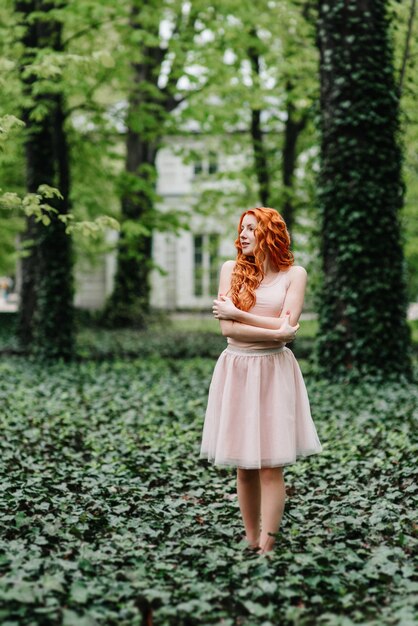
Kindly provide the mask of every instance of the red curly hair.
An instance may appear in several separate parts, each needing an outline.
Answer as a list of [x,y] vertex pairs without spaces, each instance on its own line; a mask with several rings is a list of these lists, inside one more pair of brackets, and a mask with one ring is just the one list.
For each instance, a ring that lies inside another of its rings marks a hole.
[[[255,305],[256,299],[255,291],[260,284],[264,277],[264,262],[268,255],[270,263],[274,270],[278,272],[292,266],[294,262],[294,258],[290,248],[290,237],[285,222],[280,214],[275,209],[262,207],[258,207],[244,212],[241,216],[238,227],[238,237],[234,243],[237,250],[237,258],[231,280],[230,296],[234,304],[242,310],[247,311]],[[248,214],[254,215],[258,222],[255,231],[255,244],[254,255],[244,255],[240,242],[240,232],[243,219]]]

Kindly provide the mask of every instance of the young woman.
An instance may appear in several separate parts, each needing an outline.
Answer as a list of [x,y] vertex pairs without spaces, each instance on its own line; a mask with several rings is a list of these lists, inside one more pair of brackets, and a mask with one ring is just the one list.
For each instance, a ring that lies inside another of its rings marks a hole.
[[293,340],[299,327],[298,321],[302,310],[307,276],[303,267],[293,265],[293,256],[289,248],[290,238],[284,221],[276,210],[262,207],[246,211],[241,217],[238,228],[236,261],[226,261],[221,269],[218,299],[214,300],[213,313],[220,322],[222,334],[228,338],[228,344],[216,364],[210,387],[201,447],[200,456],[216,465],[237,467],[237,493],[248,545],[261,554],[271,551],[283,516],[285,502],[285,487],[282,467],[292,463],[299,457],[318,453],[322,450],[311,415],[308,397],[300,369],[292,352],[285,345]]

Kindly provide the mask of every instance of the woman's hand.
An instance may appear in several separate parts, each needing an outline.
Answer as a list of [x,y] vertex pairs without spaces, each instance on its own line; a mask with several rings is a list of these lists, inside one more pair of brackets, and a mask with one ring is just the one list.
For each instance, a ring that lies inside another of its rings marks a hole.
[[298,322],[295,327],[290,324],[290,311],[288,311],[283,319],[283,323],[282,323],[280,328],[276,334],[276,340],[280,342],[289,343],[293,341],[296,335],[296,333],[300,326]]
[[228,320],[234,320],[237,311],[238,311],[237,307],[233,304],[232,300],[228,297],[221,295],[219,299],[215,299],[212,309],[215,318],[221,320],[221,319]]

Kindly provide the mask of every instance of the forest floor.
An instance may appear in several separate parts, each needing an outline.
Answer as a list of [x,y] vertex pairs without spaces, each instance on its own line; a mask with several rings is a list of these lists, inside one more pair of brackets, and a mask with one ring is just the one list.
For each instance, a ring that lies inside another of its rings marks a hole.
[[[4,626],[359,626],[417,626],[418,586],[412,556],[416,552],[417,430],[418,385],[402,381],[394,383],[331,384],[314,379],[308,353],[300,355],[323,452],[286,468],[287,504],[276,548],[270,558],[245,553],[233,469],[215,468],[198,459],[208,385],[222,338],[204,328],[198,334],[189,329],[181,347],[178,333],[185,330],[180,326],[145,340],[132,334],[84,329],[79,336],[79,361],[68,364],[43,365],[22,356],[0,356],[0,399],[3,436],[0,441],[1,504],[0,509],[0,623]],[[314,322],[306,322],[300,342],[302,354],[312,335]]]

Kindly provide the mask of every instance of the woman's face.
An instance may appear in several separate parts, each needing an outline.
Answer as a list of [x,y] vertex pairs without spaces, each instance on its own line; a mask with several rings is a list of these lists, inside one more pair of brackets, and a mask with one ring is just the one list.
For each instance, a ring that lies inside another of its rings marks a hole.
[[256,218],[253,214],[249,213],[244,216],[241,225],[241,229],[239,237],[242,250],[244,255],[253,255],[255,247],[256,242],[255,235],[255,231],[258,222]]

